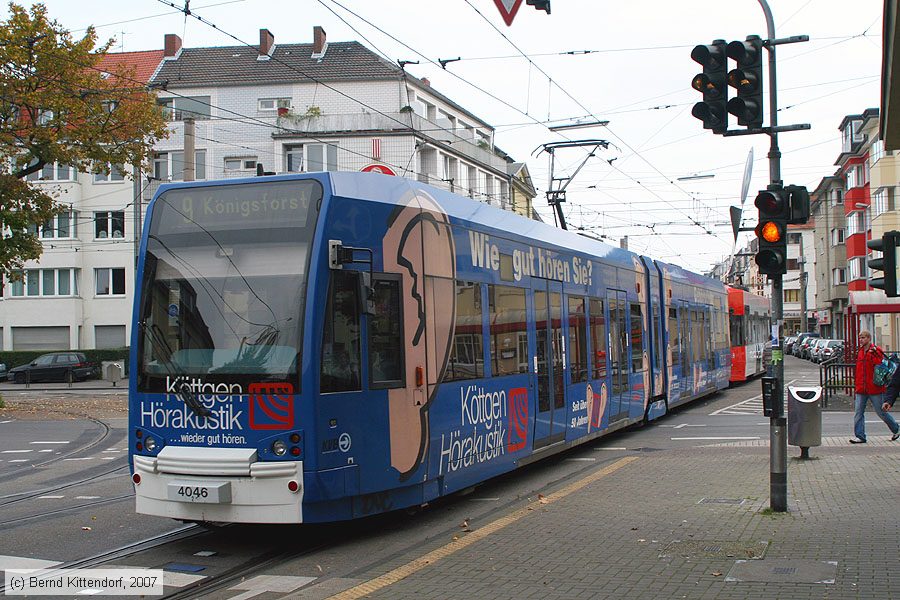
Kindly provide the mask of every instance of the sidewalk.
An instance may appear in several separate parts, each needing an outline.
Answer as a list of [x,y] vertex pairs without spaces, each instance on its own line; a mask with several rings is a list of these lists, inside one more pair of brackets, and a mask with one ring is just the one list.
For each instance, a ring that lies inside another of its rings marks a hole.
[[[546,598],[687,599],[900,599],[900,529],[896,517],[900,494],[900,442],[890,442],[887,435],[870,435],[867,445],[849,446],[845,437],[824,439],[821,447],[811,449],[812,461],[799,461],[799,449],[788,446],[788,513],[772,514],[769,510],[769,451],[767,441],[734,443],[680,450],[604,453],[604,463],[544,498],[531,500],[515,512],[484,522],[474,522],[454,540],[444,538],[387,564],[361,568],[335,598],[541,599]],[[321,598],[326,596],[314,586],[291,594],[291,598]]]

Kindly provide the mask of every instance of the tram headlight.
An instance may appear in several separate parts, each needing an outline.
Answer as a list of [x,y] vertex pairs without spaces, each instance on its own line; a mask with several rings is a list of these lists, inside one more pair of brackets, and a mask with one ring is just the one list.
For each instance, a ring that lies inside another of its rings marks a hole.
[[157,443],[155,438],[148,436],[144,442],[144,446],[147,452],[154,452],[157,448]]
[[272,445],[272,450],[275,455],[280,457],[285,455],[287,451],[287,445],[281,440],[276,440]]

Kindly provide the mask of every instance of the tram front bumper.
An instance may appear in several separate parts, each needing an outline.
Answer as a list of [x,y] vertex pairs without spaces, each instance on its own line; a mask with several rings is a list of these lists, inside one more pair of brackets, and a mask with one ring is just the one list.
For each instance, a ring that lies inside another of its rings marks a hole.
[[249,476],[218,476],[160,472],[158,458],[134,455],[136,513],[159,516],[188,521],[228,523],[302,523],[303,475],[303,461],[255,462],[250,464]]

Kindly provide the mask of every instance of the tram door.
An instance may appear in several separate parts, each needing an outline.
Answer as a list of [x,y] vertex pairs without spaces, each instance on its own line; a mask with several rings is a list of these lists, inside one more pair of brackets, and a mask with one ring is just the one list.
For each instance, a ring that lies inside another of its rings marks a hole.
[[534,293],[535,333],[536,346],[537,410],[533,440],[535,450],[565,440],[565,390],[563,369],[565,364],[565,342],[562,329],[562,283],[543,280],[539,280]]
[[608,290],[609,318],[609,339],[610,347],[609,351],[611,380],[612,385],[609,400],[609,423],[628,417],[630,395],[629,384],[630,359],[629,348],[629,332],[626,315],[628,311],[625,291]]

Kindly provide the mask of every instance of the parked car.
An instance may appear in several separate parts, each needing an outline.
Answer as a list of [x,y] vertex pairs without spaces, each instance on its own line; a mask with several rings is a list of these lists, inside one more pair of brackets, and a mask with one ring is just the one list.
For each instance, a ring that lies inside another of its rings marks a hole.
[[783,350],[784,354],[791,354],[792,352],[793,346],[797,339],[797,336],[789,336],[784,339]]
[[799,357],[803,358],[802,351],[804,344],[808,344],[807,340],[811,338],[818,338],[821,336],[815,332],[806,332],[798,334],[796,342],[793,346],[792,351],[793,355]]
[[7,376],[7,370],[8,372],[7,365],[4,363],[0,362],[0,381],[5,380]]
[[820,338],[817,337],[807,337],[800,343],[800,350],[799,357],[805,359],[810,359],[810,349],[813,344]]
[[809,349],[809,360],[815,363],[820,362],[820,357],[822,349],[826,346],[827,342],[832,341],[829,339],[823,338],[819,338],[810,344]]
[[833,339],[827,341],[825,346],[819,351],[819,362],[823,363],[833,358],[842,356],[844,351],[844,341],[842,340]]
[[68,381],[70,374],[73,381],[80,381],[99,376],[99,368],[94,364],[88,361],[85,355],[80,352],[65,351],[45,354],[38,357],[30,363],[8,370],[7,379],[18,384],[29,382],[56,381]]

